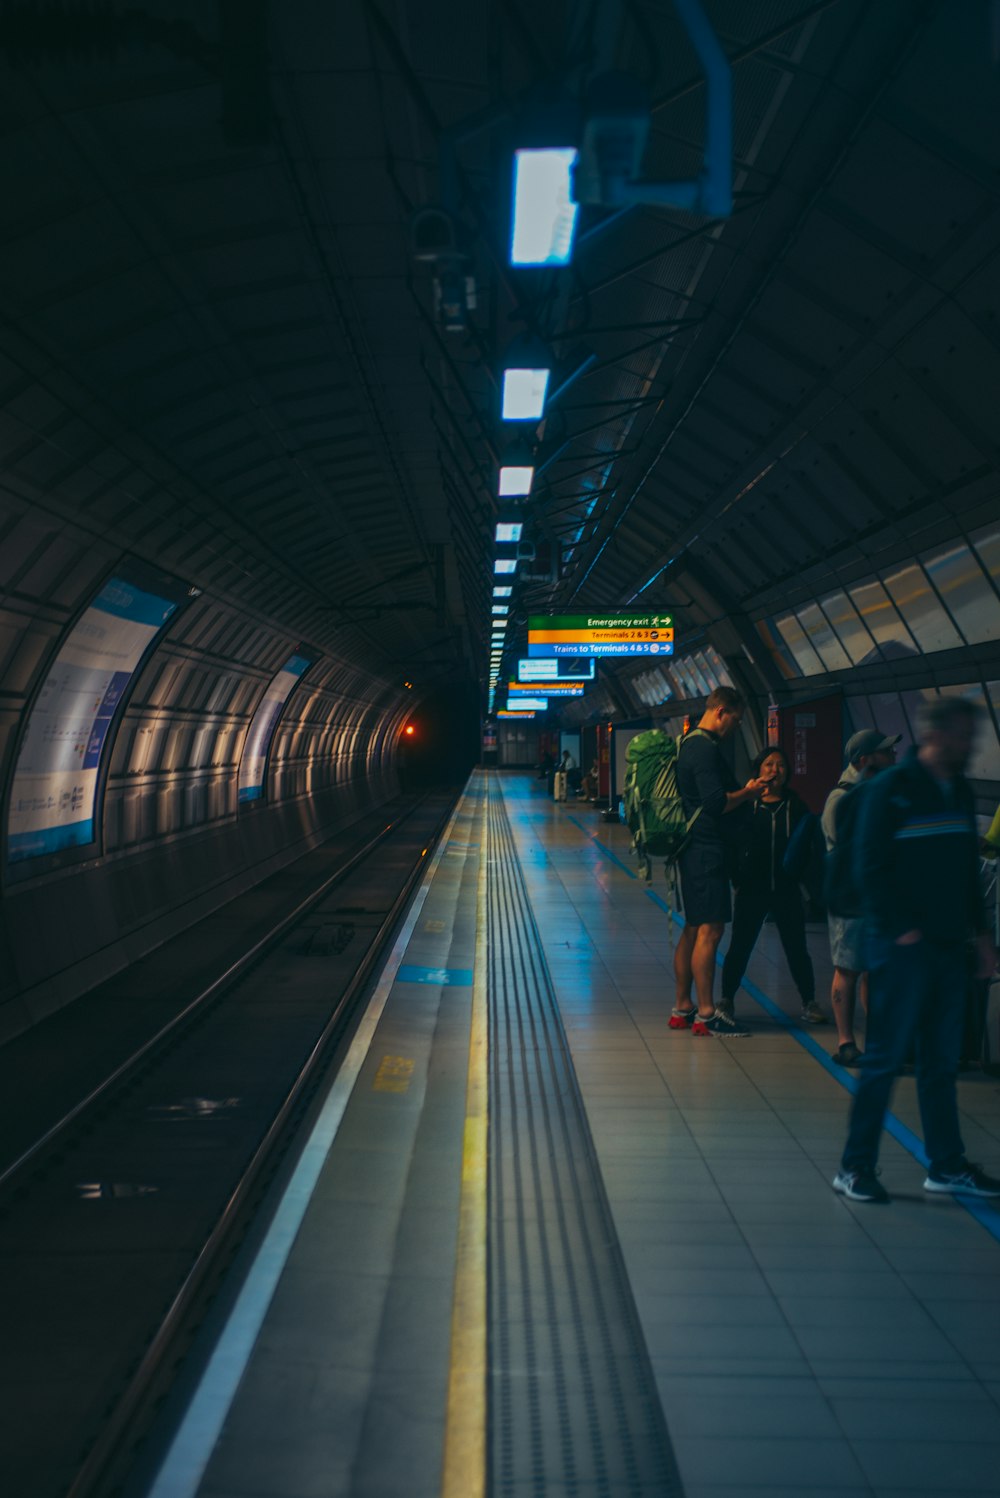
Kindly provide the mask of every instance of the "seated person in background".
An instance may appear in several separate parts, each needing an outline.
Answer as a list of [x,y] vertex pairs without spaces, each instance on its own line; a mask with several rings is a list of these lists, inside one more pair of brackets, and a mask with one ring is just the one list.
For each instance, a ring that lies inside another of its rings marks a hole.
[[805,938],[805,916],[802,892],[797,880],[783,868],[784,854],[794,829],[809,812],[803,800],[789,787],[790,765],[781,748],[771,748],[756,757],[752,775],[766,783],[760,799],[737,813],[739,823],[732,933],[723,969],[721,1007],[730,1015],[734,1013],[735,995],[767,914],[773,918],[802,1006],[802,1018],[808,1023],[825,1023],[825,1017],[815,1000],[814,973]]
[[597,799],[599,780],[599,763],[595,757],[590,769],[582,778],[578,794],[583,798],[593,801]]

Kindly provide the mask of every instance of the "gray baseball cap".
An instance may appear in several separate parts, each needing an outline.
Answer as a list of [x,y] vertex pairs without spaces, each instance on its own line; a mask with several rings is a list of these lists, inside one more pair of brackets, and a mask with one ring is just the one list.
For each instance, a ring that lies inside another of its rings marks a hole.
[[873,728],[860,730],[849,739],[845,747],[845,755],[848,763],[855,764],[861,757],[892,749],[900,742],[901,735],[889,736],[884,735],[878,730]]

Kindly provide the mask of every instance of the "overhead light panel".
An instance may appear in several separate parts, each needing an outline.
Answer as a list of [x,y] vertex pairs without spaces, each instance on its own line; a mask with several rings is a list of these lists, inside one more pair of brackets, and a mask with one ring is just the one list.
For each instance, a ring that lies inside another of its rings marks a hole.
[[507,616],[509,612],[509,605],[505,604],[498,604],[494,603],[491,607],[491,611],[493,616]]
[[512,586],[508,585],[495,585],[493,589],[493,598],[508,598],[512,596]]
[[578,208],[571,196],[571,176],[579,154],[574,146],[539,149],[523,149],[515,151],[513,221],[510,259],[513,266],[546,265],[566,265],[571,258]]
[[500,497],[526,497],[530,494],[534,476],[534,466],[507,465],[500,467],[498,493]]
[[529,420],[540,420],[543,414],[551,370],[547,368],[526,368],[506,368],[503,373],[501,414],[504,421]]
[[494,564],[494,571],[495,575],[506,575],[513,574],[516,570],[517,563],[515,558],[497,558]]
[[497,522],[495,530],[495,540],[499,543],[515,543],[520,541],[523,530],[523,522]]

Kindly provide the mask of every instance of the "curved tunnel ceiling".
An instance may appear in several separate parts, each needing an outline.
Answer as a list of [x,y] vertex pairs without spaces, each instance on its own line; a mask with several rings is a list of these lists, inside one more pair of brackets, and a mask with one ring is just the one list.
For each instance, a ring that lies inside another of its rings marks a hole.
[[[340,2],[115,5],[98,14],[41,3],[1,7],[0,275],[5,584],[15,593],[28,573],[54,622],[109,557],[128,552],[387,683],[486,679],[496,463],[503,452],[495,369],[508,339],[527,330],[549,339],[563,368],[583,370],[553,404],[539,435],[541,472],[525,516],[537,543],[561,559],[551,582],[519,583],[514,607],[617,609],[640,597],[702,627],[818,586],[881,553],[909,553],[996,511],[998,349],[998,65],[991,50],[990,5],[884,0],[706,0],[705,10],[734,67],[734,214],[722,223],[668,209],[585,210],[571,270],[507,269],[509,146],[538,98],[578,98],[588,77],[612,63],[641,77],[654,102],[646,176],[688,177],[701,162],[705,104],[698,66],[672,6]],[[465,333],[443,332],[428,271],[411,253],[411,213],[441,201],[448,160],[478,299]]]

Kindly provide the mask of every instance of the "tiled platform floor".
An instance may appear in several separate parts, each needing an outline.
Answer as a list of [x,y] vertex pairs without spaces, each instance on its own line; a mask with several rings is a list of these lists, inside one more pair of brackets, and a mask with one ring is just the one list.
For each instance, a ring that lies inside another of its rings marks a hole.
[[[774,930],[766,927],[747,976],[770,1002],[766,1008],[741,991],[737,1008],[754,1033],[747,1041],[716,1041],[666,1029],[672,990],[666,914],[631,873],[624,830],[604,824],[588,807],[548,802],[534,781],[510,776],[501,781],[688,1498],[735,1498],[794,1490],[818,1498],[860,1493],[928,1498],[1000,1493],[1000,1208],[982,1203],[974,1215],[953,1200],[925,1197],[922,1166],[899,1142],[885,1138],[882,1179],[894,1197],[888,1208],[848,1204],[831,1191],[846,1124],[849,1079],[824,1061],[835,1042],[832,1027],[804,1027]],[[959,1083],[963,1126],[969,1156],[1000,1172],[1000,1082],[972,1074]],[[892,1105],[903,1135],[920,1132],[913,1081],[903,1078]],[[829,991],[830,966],[824,928],[809,932],[821,1001]]]
[[[649,891],[633,877],[623,829],[603,823],[589,807],[552,803],[533,777],[510,774],[498,776],[687,1498],[757,1498],[794,1493],[809,1498],[952,1498],[1000,1494],[1000,1208],[925,1197],[913,1081],[900,1082],[881,1164],[893,1201],[887,1208],[847,1204],[830,1189],[844,1134],[852,1077],[829,1064],[833,1028],[804,1028],[773,930],[766,927],[747,974],[757,997],[739,995],[753,1037],[724,1042],[667,1030],[673,977],[662,884]],[[470,1025],[470,986],[476,941],[476,889],[484,839],[480,780],[476,777],[394,961],[427,966],[386,970],[385,1001],[332,1143],[324,1146],[281,1280],[202,1478],[183,1450],[180,1477],[155,1487],[156,1498],[434,1497],[439,1494]],[[1000,1171],[1000,1082],[975,1074],[959,1085],[969,1155]],[[830,969],[824,928],[809,933],[821,998],[828,992]],[[588,1481],[572,1489],[576,1498],[608,1491]],[[535,1485],[531,1498],[569,1497]]]

